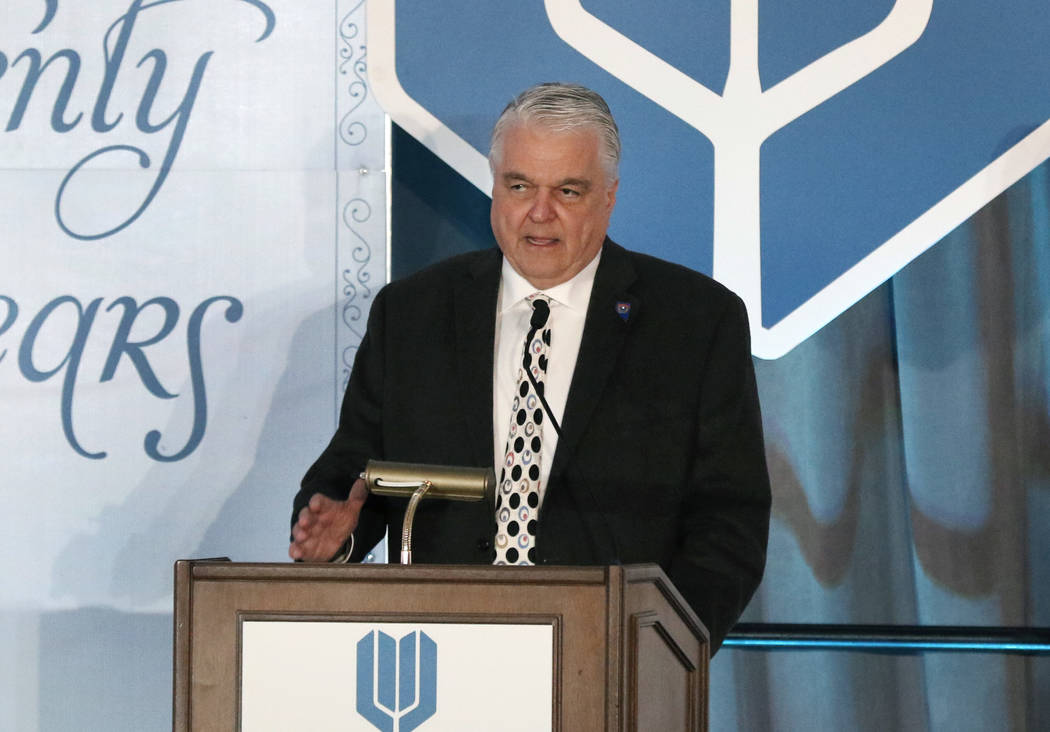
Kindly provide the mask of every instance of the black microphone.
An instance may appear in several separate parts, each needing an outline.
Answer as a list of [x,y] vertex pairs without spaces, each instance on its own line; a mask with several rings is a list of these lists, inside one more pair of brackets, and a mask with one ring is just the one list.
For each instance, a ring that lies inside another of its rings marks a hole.
[[544,326],[549,318],[550,310],[547,301],[536,297],[532,302],[533,308],[533,313],[530,320],[530,330],[527,336],[523,353],[522,364],[528,378],[536,392],[555,432],[561,437],[561,429],[559,424],[548,404],[543,392],[533,375],[530,367],[526,360],[529,354],[529,346],[536,331]]
[[[550,310],[548,303],[544,299],[536,298],[533,302],[533,313],[531,317],[530,324],[533,332],[538,329],[543,327],[549,318]],[[529,339],[531,341],[531,333]]]

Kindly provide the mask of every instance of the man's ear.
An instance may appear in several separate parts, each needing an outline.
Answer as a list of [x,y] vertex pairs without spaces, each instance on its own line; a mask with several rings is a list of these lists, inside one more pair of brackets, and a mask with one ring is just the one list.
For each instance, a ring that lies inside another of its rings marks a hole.
[[618,177],[608,188],[606,195],[607,195],[607,210],[611,213],[616,201],[616,195],[619,182]]

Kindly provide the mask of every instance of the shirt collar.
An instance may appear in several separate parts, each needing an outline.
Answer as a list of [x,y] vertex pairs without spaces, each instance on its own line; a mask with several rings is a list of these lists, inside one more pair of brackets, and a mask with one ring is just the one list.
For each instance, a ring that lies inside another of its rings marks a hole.
[[539,290],[515,270],[506,257],[503,258],[501,274],[500,314],[504,313],[530,295],[539,292],[545,295],[553,302],[571,309],[586,313],[597,269],[603,247],[598,252],[586,266],[570,280],[545,290]]

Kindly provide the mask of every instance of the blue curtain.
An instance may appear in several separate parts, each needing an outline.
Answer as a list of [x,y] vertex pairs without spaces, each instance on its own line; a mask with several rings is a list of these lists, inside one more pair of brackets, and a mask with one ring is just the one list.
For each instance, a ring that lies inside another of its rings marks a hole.
[[[873,623],[990,626],[1050,626],[1050,282],[1050,169],[1045,163],[811,339],[778,361],[756,361],[775,499],[768,572],[744,619],[761,622]],[[1050,730],[1050,658],[952,652],[901,655],[855,652],[726,650],[712,664],[712,729],[991,730]]]

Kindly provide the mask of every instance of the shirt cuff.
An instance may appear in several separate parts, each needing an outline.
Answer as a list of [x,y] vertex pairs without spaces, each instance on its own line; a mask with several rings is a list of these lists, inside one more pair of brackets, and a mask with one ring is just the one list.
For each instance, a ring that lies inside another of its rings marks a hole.
[[352,531],[351,534],[341,548],[339,553],[328,561],[332,563],[344,564],[349,562],[354,548],[354,535]]

